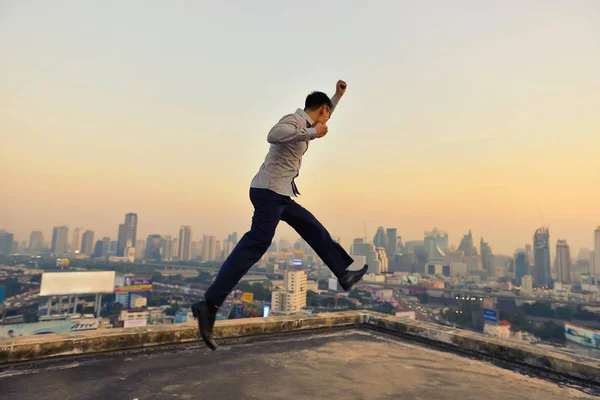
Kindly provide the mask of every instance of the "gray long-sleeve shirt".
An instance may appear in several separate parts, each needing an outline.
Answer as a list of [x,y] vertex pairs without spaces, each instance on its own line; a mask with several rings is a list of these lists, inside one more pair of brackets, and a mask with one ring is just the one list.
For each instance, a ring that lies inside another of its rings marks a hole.
[[[298,109],[295,113],[286,115],[271,129],[267,136],[267,140],[270,144],[270,148],[264,161],[251,183],[252,188],[268,189],[285,196],[296,196],[292,187],[292,182],[299,174],[303,155],[307,151],[309,142],[317,137],[316,129],[312,127],[313,121],[302,109]],[[335,95],[332,102],[331,116],[339,100]]]

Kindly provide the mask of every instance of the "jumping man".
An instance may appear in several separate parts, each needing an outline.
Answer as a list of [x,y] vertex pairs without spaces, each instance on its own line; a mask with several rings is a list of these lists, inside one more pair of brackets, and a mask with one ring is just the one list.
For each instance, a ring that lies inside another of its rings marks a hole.
[[214,282],[205,293],[205,300],[192,305],[193,316],[197,318],[201,337],[211,350],[218,348],[213,336],[213,329],[218,309],[232,290],[252,266],[260,260],[271,244],[279,221],[286,221],[310,245],[338,279],[341,287],[347,291],[362,278],[368,268],[366,264],[361,270],[353,271],[346,270],[354,261],[340,245],[334,241],[323,225],[308,211],[293,200],[299,193],[295,180],[299,173],[303,156],[312,140],[323,138],[328,132],[327,122],[346,90],[347,84],[341,80],[336,83],[336,94],[330,99],[324,92],[313,92],[306,97],[304,109],[297,109],[295,113],[286,115],[270,130],[267,137],[270,147],[268,154],[251,184],[249,196],[254,208],[254,212],[250,231],[244,235],[223,264]]

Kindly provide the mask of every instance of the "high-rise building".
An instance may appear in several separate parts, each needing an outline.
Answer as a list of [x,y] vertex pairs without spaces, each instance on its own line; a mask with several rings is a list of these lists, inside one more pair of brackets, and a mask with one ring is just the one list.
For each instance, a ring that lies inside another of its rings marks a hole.
[[530,267],[527,254],[525,251],[518,251],[515,255],[516,284],[519,286],[523,286],[522,280],[525,275],[529,275],[529,271]]
[[173,255],[173,243],[172,236],[168,235],[166,235],[161,237],[162,249],[163,249],[162,256],[162,261],[169,262],[167,261],[172,261]]
[[570,249],[568,245],[566,240],[562,240],[558,239],[556,247],[556,257],[555,261],[557,278],[558,281],[564,284],[571,284],[571,277],[572,263],[570,255]]
[[387,245],[386,250],[388,258],[390,258],[395,255],[397,254],[397,229],[395,228],[388,228],[386,231],[387,241]]
[[533,290],[533,280],[531,275],[526,275],[522,277],[522,287],[521,291],[525,294],[532,294]]
[[383,249],[387,248],[387,237],[385,229],[383,226],[380,226],[377,231],[374,237],[373,241],[373,245],[376,247],[385,248]]
[[137,238],[137,232],[138,218],[137,214],[133,213],[129,213],[125,215],[125,223],[119,225],[118,237],[118,241],[116,254],[119,258],[125,256],[126,249],[131,247],[135,247]]
[[180,226],[179,238],[178,255],[179,260],[184,261],[189,261],[191,258],[191,234],[192,236],[191,226]]
[[68,227],[64,226],[57,227],[53,227],[53,231],[51,249],[52,253],[53,253],[57,256],[61,256],[67,253],[68,249]]
[[216,258],[215,254],[216,252],[216,237],[208,235],[203,235],[202,247],[201,256],[203,262],[214,261]]
[[470,229],[468,235],[464,235],[460,243],[458,250],[463,251],[464,255],[467,257],[473,256],[474,254],[473,238],[471,230]]
[[146,242],[147,241],[138,239],[135,244],[135,250],[136,259],[143,259],[146,255]]
[[525,247],[525,251],[527,255],[528,263],[530,264],[530,268],[532,268],[535,259],[533,247],[531,244],[526,244]]
[[201,258],[202,244],[202,242],[196,241],[192,241],[191,246],[191,260],[197,260]]
[[145,258],[154,260],[159,262],[162,261],[161,252],[161,235],[156,234],[152,234],[147,237],[145,248]]
[[[428,263],[434,265],[439,264],[443,264],[444,258],[445,260],[446,255],[443,250],[439,247],[437,237],[430,235],[425,237],[424,242],[425,250],[427,254],[428,259]],[[428,234],[426,231],[426,235]]]
[[82,240],[82,245],[80,251],[83,254],[89,255],[91,256],[93,254],[94,250],[94,232],[95,231],[87,230],[83,233]]
[[110,248],[111,242],[109,237],[103,237],[102,240],[103,243],[101,257],[107,257],[110,250]]
[[435,239],[437,246],[443,251],[441,252],[446,252],[448,249],[449,244],[448,241],[448,233],[440,230],[436,227],[434,227],[432,231],[428,232],[425,232],[425,238],[430,237]]
[[82,228],[76,226],[73,232],[71,248],[71,253],[80,253],[81,251],[82,243],[82,239],[81,234]]
[[482,261],[483,268],[486,272],[488,277],[492,277],[496,275],[495,270],[495,262],[492,250],[488,243],[481,238],[480,245],[480,249]]
[[33,252],[41,250],[44,246],[44,240],[43,233],[40,231],[32,231],[30,235],[29,250]]
[[284,288],[282,289],[278,288],[272,291],[272,311],[275,312],[294,313],[299,312],[306,306],[307,286],[307,276],[305,270],[289,269],[284,270]]
[[368,273],[381,274],[386,273],[388,269],[388,261],[385,248],[377,248],[371,243],[365,243],[363,239],[355,239],[351,251],[352,255],[366,256],[366,264],[368,264]]
[[8,255],[13,252],[12,251],[13,242],[14,236],[12,233],[9,233],[4,230],[0,230],[0,254],[7,255]]
[[550,249],[549,244],[549,232],[547,228],[539,228],[535,233],[533,238],[534,246],[534,269],[533,284],[537,287],[541,287],[550,285],[552,280],[551,275]]
[[94,247],[94,253],[92,254],[92,258],[97,258],[102,257],[103,249],[104,244],[102,240],[97,240]]
[[221,242],[217,240],[215,246],[215,260],[220,261],[222,258],[222,254],[223,250],[222,247]]
[[593,270],[591,271],[590,275],[594,276],[592,277],[600,278],[600,224],[596,229],[594,233],[595,253]]

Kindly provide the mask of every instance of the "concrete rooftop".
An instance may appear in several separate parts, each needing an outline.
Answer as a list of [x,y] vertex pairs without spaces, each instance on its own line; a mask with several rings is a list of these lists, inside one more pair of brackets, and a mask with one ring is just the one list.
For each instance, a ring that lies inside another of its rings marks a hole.
[[274,337],[270,340],[222,346],[216,353],[198,345],[190,345],[141,353],[93,357],[78,361],[55,361],[35,368],[8,372],[0,380],[3,399],[46,399],[50,400],[85,399],[344,399],[533,399],[557,400],[593,398],[583,391],[490,364],[394,337],[380,332],[352,329]]
[[217,352],[208,351],[197,339],[197,328],[186,324],[87,332],[71,334],[0,340],[0,399],[7,399],[283,399],[489,399],[585,399],[600,394],[600,363],[595,360],[534,348],[478,334],[373,313],[347,312],[329,314],[222,321],[217,324],[216,331],[221,346]]

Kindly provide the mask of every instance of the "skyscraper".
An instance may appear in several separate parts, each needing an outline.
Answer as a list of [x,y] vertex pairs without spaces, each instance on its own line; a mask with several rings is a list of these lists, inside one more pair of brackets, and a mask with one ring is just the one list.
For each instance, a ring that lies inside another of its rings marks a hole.
[[82,239],[82,245],[80,251],[83,254],[92,255],[94,251],[94,232],[90,230],[86,230],[83,234]]
[[387,245],[386,250],[388,258],[389,257],[391,257],[397,254],[397,229],[395,228],[388,228],[386,231],[387,241]]
[[73,232],[72,242],[71,247],[71,252],[73,253],[77,253],[81,252],[82,243],[81,232],[82,228],[78,227],[76,227]]
[[102,243],[103,243],[101,256],[103,257],[107,257],[110,250],[110,246],[111,242],[109,237],[103,237],[102,239]]
[[547,228],[539,228],[534,235],[534,269],[535,269],[533,278],[534,280],[534,286],[541,287],[550,285],[552,280],[551,275],[550,248],[549,250],[549,232]]
[[460,243],[458,250],[462,250],[465,256],[469,257],[474,255],[473,248],[473,238],[471,230],[470,229],[468,235],[464,235]]
[[189,261],[191,258],[191,237],[192,233],[191,230],[191,226],[180,226],[179,236],[178,255],[180,261]]
[[4,230],[0,230],[0,254],[7,255],[9,255],[12,251],[13,239],[14,237],[12,233],[9,233]]
[[216,236],[204,235],[203,238],[202,244],[201,257],[203,262],[213,261],[217,258],[215,257],[216,249]]
[[97,240],[94,247],[94,252],[92,256],[92,258],[97,258],[102,257],[103,252],[103,248],[104,244],[102,240]]
[[119,258],[125,256],[125,252],[127,248],[131,247],[135,247],[136,243],[137,235],[138,215],[134,213],[129,213],[125,215],[125,223],[119,225],[117,249],[116,254]]
[[556,247],[556,257],[555,261],[557,278],[558,281],[564,284],[571,284],[571,275],[572,265],[570,254],[570,249],[568,245],[566,240],[562,240],[558,239]]
[[163,249],[162,254],[162,261],[172,261],[173,255],[173,243],[172,236],[168,235],[166,235],[161,237],[162,249]]
[[385,229],[383,226],[380,226],[377,231],[374,237],[373,241],[373,245],[377,248],[377,247],[382,248],[387,248],[387,237]]
[[519,286],[523,286],[522,278],[527,275],[529,275],[529,271],[530,267],[527,254],[525,251],[518,251],[515,255],[516,284]]
[[152,234],[147,237],[145,248],[145,259],[152,259],[159,262],[162,261],[161,252],[161,245],[162,239],[161,235],[156,234]]
[[52,253],[53,253],[57,256],[61,256],[67,253],[68,247],[68,227],[64,226],[57,227],[53,227],[53,231],[51,249]]
[[29,250],[32,251],[38,251],[42,249],[44,244],[43,242],[44,240],[43,233],[40,231],[32,231],[30,235]]
[[487,273],[488,277],[492,277],[496,275],[495,272],[495,262],[492,250],[488,243],[481,238],[480,244],[480,248],[483,268]]
[[594,233],[595,251],[594,264],[593,268],[591,265],[591,275],[597,278],[600,278],[600,224],[596,229]]
[[215,260],[220,261],[222,256],[222,251],[223,253],[221,242],[217,240],[215,246]]
[[428,232],[425,232],[425,237],[430,237],[435,239],[437,246],[443,251],[441,252],[446,252],[448,249],[448,233],[440,230],[436,227],[434,227],[432,231]]

